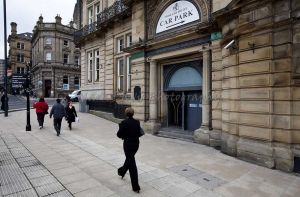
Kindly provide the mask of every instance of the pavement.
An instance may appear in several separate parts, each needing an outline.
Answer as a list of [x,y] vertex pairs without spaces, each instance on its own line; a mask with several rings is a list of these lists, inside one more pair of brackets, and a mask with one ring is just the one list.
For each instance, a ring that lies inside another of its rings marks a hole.
[[61,136],[57,137],[52,125],[52,119],[45,117],[45,125],[43,129],[38,129],[35,112],[31,109],[31,121],[32,131],[25,132],[26,122],[26,116],[24,111],[11,112],[8,117],[0,117],[0,196],[9,197],[31,197],[40,196],[63,197],[73,196],[78,197],[130,197],[135,196],[162,197],[166,196],[175,197],[220,197],[224,196],[245,197],[295,197],[300,195],[300,177],[293,174],[265,168],[223,154],[213,148],[189,142],[159,137],[148,134],[140,138],[140,148],[136,155],[141,190],[138,195],[131,190],[130,178],[128,172],[122,180],[117,174],[117,168],[123,164],[125,158],[123,152],[121,140],[115,136],[119,125],[90,114],[84,113],[79,113],[80,122],[73,125],[73,130],[69,131],[65,121],[63,121]]

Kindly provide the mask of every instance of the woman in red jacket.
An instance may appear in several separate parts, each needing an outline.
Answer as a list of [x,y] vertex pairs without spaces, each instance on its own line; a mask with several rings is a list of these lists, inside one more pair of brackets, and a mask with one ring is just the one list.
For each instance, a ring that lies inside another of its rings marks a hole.
[[49,113],[47,112],[49,107],[47,103],[45,102],[44,98],[40,98],[39,101],[39,102],[34,103],[33,106],[36,110],[37,118],[39,124],[39,128],[41,129],[43,128],[44,118],[45,114]]

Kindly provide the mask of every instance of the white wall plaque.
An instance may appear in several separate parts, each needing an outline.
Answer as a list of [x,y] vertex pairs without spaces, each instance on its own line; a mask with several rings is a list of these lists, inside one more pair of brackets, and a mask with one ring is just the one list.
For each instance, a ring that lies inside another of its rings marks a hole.
[[184,0],[180,0],[180,1],[175,2],[169,6],[167,8],[162,14],[157,24],[156,31],[156,33],[160,33],[180,26],[187,24],[200,19],[200,16],[198,11],[194,4],[188,1]]

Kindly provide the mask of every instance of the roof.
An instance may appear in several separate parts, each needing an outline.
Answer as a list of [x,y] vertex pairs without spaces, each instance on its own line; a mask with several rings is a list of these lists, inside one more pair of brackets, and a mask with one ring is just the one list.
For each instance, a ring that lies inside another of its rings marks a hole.
[[17,34],[18,38],[28,39],[31,40],[32,39],[32,35],[34,34],[27,32],[25,33]]

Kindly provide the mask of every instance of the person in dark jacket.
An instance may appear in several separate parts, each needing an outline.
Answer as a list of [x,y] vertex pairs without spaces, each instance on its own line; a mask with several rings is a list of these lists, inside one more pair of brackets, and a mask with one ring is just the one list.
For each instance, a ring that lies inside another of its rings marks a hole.
[[118,169],[118,175],[122,177],[123,179],[128,169],[130,174],[132,189],[139,194],[140,188],[138,181],[138,173],[136,164],[135,159],[135,155],[138,150],[139,146],[139,138],[141,135],[140,129],[141,129],[139,121],[133,118],[134,112],[135,111],[131,108],[126,108],[125,113],[128,118],[122,121],[119,125],[119,129],[117,133],[117,136],[122,139],[123,139],[123,147],[126,158],[123,166]]
[[[3,110],[4,112],[5,108],[5,95],[3,92],[3,95],[1,97],[1,110]],[[7,103],[8,101],[8,96],[7,98]],[[8,104],[7,106],[7,111],[8,109]]]
[[75,119],[77,116],[76,110],[71,101],[70,101],[68,105],[65,109],[66,113],[66,121],[67,119],[69,129],[72,130],[72,122],[75,122]]
[[37,109],[36,110],[37,118],[39,124],[39,128],[42,129],[43,127],[44,121],[44,117],[47,112],[49,107],[47,103],[45,102],[44,98],[40,98],[39,101],[33,104],[33,108]]
[[61,103],[61,99],[56,99],[56,101],[57,103],[53,105],[52,109],[51,110],[49,115],[51,119],[52,115],[53,115],[54,119],[53,121],[55,130],[56,130],[57,134],[58,137],[60,134],[62,118],[65,116],[65,109],[63,105]]

